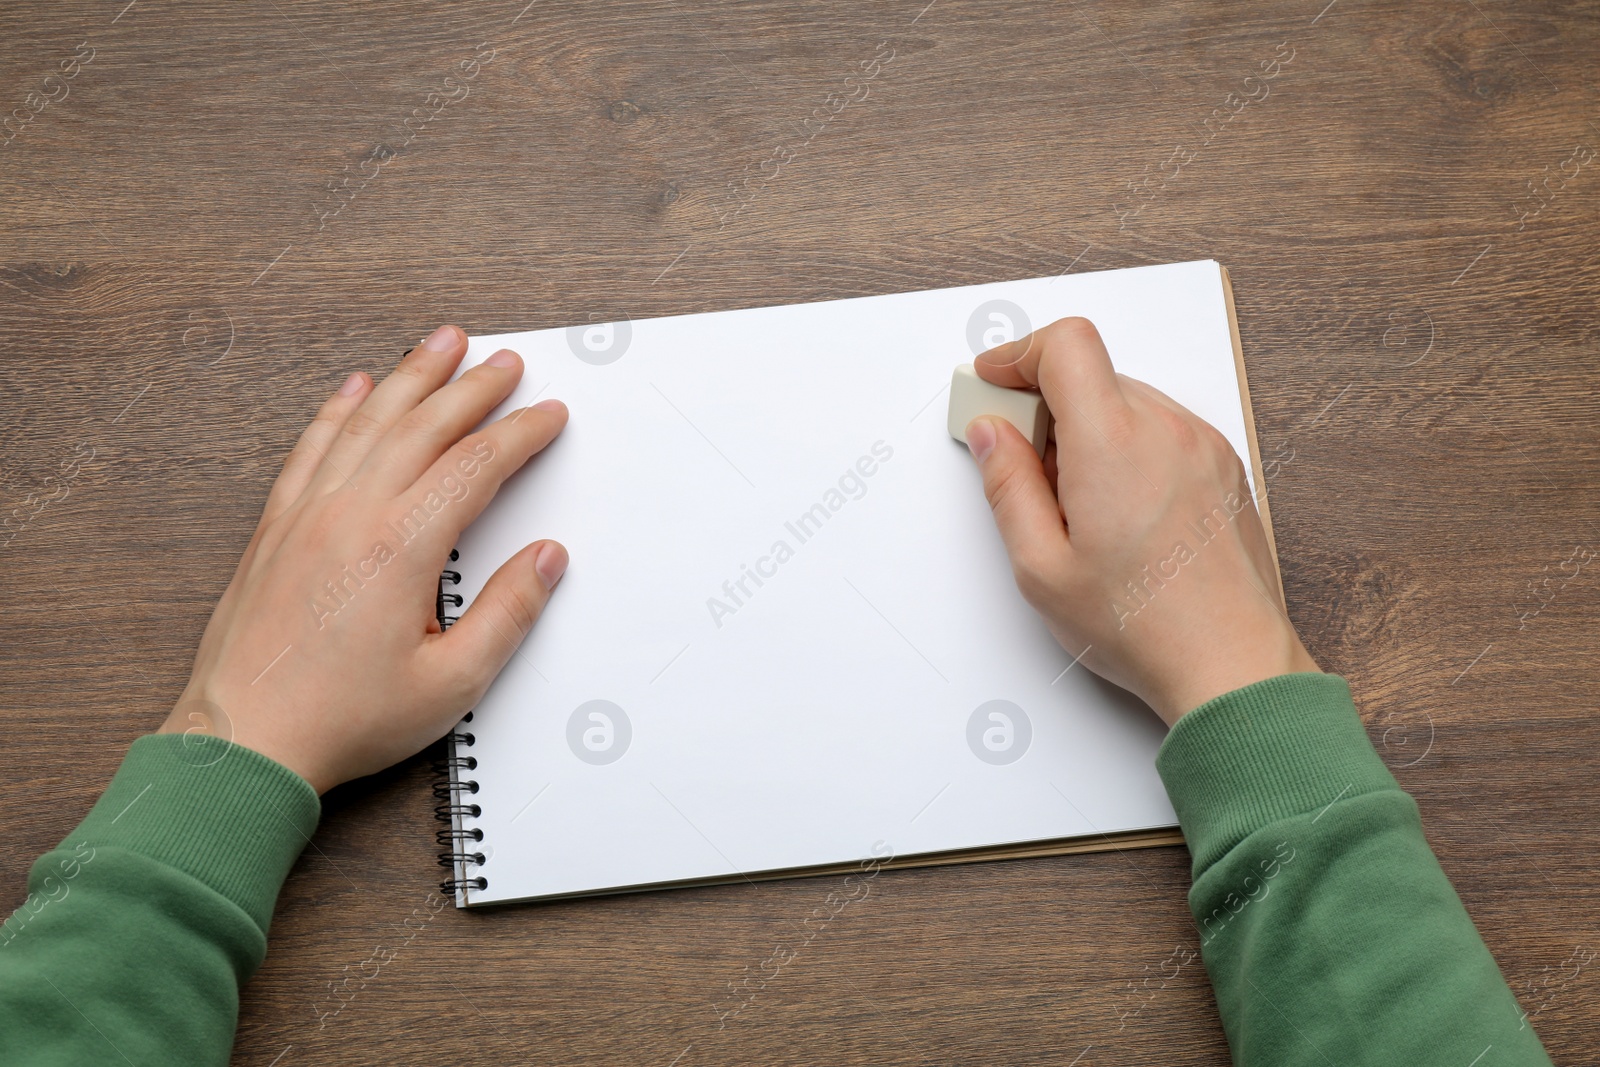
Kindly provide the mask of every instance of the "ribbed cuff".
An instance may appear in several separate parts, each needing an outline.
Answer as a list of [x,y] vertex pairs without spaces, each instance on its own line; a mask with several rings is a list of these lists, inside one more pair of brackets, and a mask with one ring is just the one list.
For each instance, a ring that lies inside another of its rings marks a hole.
[[113,780],[87,817],[65,840],[66,845],[114,846],[133,851],[187,873],[237,904],[266,932],[278,892],[296,858],[317,826],[321,803],[314,789],[298,775],[254,750],[209,737],[201,744],[186,734],[152,734],[135,740]]
[[1333,803],[1371,792],[1399,788],[1372,745],[1356,712],[1347,682],[1338,675],[1299,673],[1271,678],[1217,697],[1180,718],[1162,745],[1156,763],[1191,851],[1196,878],[1247,836],[1274,821],[1322,810]]

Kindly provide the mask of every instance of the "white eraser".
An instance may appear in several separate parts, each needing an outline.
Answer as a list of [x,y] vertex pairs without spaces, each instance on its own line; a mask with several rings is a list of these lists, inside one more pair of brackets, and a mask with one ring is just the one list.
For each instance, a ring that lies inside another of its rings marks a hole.
[[966,428],[973,418],[986,415],[1003,418],[1017,428],[1024,438],[1030,441],[1042,459],[1045,452],[1050,424],[1050,411],[1042,396],[1038,391],[1007,388],[990,383],[977,376],[973,365],[965,364],[955,368],[951,383],[947,426],[951,437],[966,444]]

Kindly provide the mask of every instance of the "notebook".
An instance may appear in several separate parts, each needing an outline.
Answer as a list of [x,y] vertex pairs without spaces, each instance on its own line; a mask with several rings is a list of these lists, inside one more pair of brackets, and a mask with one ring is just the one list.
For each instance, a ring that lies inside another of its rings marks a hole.
[[438,788],[448,892],[463,906],[1182,841],[1153,761],[1166,729],[1138,699],[1096,677],[1059,647],[1017,590],[972,458],[945,428],[951,370],[984,349],[1070,314],[1095,321],[1119,371],[1151,382],[1219,428],[1261,483],[1227,272],[1211,260],[805,304],[616,322],[471,338],[464,369],[504,346],[520,352],[527,368],[518,390],[492,417],[550,396],[568,404],[571,421],[557,440],[511,480],[461,539],[440,587],[443,620],[460,617],[494,569],[533,539],[562,541],[572,561],[541,619],[474,711],[453,732]]

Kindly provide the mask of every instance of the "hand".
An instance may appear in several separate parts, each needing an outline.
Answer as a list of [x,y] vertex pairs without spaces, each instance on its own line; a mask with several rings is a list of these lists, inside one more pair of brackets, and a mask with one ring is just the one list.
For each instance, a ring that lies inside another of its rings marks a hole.
[[505,479],[547,445],[565,425],[568,412],[559,401],[546,400],[471,432],[513,389],[522,375],[521,359],[505,349],[446,385],[467,351],[465,334],[446,325],[406,356],[379,386],[357,372],[323,406],[288,458],[265,506],[264,514],[204,634],[188,686],[160,732],[216,733],[268,756],[304,777],[318,792],[382,769],[435,741],[473,707],[537,619],[567,564],[566,549],[552,541],[533,542],[504,563],[449,632],[442,632],[435,613],[439,578],[459,533],[485,508]]
[[1248,684],[1285,673],[1318,670],[1287,617],[1274,561],[1238,456],[1222,434],[1158,390],[1115,372],[1099,334],[1088,320],[1070,317],[984,353],[974,363],[979,376],[995,385],[1040,388],[1056,421],[1054,439],[1042,462],[1029,442],[1005,420],[981,416],[967,427],[967,441],[982,470],[983,483],[1022,594],[1043,617],[1059,643],[1094,672],[1142,697],[1168,725],[1207,700]]

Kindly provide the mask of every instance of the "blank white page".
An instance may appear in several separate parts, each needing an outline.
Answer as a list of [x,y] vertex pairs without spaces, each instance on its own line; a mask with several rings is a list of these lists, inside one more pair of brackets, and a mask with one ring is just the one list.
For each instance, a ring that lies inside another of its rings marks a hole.
[[1085,314],[1098,325],[1119,371],[1151,382],[1216,426],[1250,463],[1221,268],[1205,261],[930,291],[472,338],[467,367],[508,346],[526,360],[524,381],[495,416],[548,396],[564,400],[572,416],[562,435],[513,479],[460,541],[460,590],[469,605],[491,571],[529,541],[551,537],[567,545],[572,563],[539,622],[468,722],[480,816],[460,823],[483,831],[485,889],[457,899],[466,904],[588,893],[855,861],[891,850],[895,856],[1176,825],[1153,761],[1166,729],[1142,703],[1074,664],[1018,593],[971,455],[945,429],[950,372],[1021,325]]

